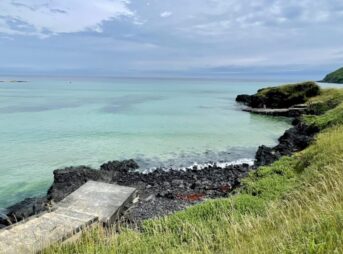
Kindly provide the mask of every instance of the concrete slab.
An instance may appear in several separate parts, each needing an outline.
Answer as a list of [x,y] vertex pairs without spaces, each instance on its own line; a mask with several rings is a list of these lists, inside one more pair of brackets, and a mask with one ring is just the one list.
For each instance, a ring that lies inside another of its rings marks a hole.
[[287,116],[291,114],[295,114],[294,115],[303,113],[306,109],[307,108],[279,108],[281,109],[273,108],[274,109],[266,108],[255,108],[248,107],[241,109],[244,111],[252,113],[265,115],[280,116]]
[[108,225],[115,222],[120,213],[125,207],[130,202],[135,198],[136,189],[132,188],[90,181],[71,194],[58,204],[56,206],[52,212],[42,214],[31,218],[24,222],[19,223],[0,231],[0,254],[25,254],[39,252],[50,245],[60,241],[66,240],[82,230],[86,227],[90,226],[99,221]]
[[53,212],[42,215],[42,216],[17,225],[4,232],[0,232],[0,243],[5,246],[4,249],[0,249],[0,253],[33,253],[47,247],[51,244],[66,239],[79,231],[83,228],[93,223],[98,219],[95,216],[89,217],[87,221],[81,221],[77,219],[64,216],[64,215]]
[[117,218],[122,208],[128,203],[132,202],[136,195],[136,189],[134,188],[126,187],[113,184],[108,184],[99,182],[89,181],[56,205],[57,209],[62,208],[85,214],[93,215],[97,217],[102,222],[106,224],[112,224]]

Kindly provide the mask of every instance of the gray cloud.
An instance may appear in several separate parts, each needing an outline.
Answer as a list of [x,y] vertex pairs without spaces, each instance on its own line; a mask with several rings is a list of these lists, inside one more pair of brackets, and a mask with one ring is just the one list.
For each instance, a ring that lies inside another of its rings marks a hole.
[[[10,0],[2,0],[0,3],[0,32],[11,34],[23,34],[43,36],[47,36],[50,34],[82,32],[87,30],[100,31],[103,23],[120,17],[133,17],[134,13],[128,8],[129,2],[126,0],[100,0],[94,1],[72,0],[54,0],[50,1],[46,0],[18,0],[14,1]],[[20,29],[12,23],[17,21],[27,25],[30,29],[26,30]]]
[[243,0],[134,0],[130,2],[125,0],[99,0],[95,1],[73,0],[2,0],[0,4],[0,49],[5,62],[0,63],[1,70],[26,70],[65,73],[88,73],[124,76],[131,75],[170,73],[186,73],[195,70],[207,71],[222,70],[234,72],[241,67],[246,69],[258,66],[269,69],[273,67],[302,69],[311,68],[318,70],[318,66],[338,67],[342,62],[343,28],[343,0],[261,0],[257,1]]

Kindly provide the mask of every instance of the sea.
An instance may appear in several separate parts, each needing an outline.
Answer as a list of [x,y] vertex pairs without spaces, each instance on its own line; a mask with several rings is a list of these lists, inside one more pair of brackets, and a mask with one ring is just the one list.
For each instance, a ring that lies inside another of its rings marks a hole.
[[242,111],[241,106],[234,101],[237,94],[251,94],[263,87],[286,83],[282,81],[179,78],[94,78],[28,77],[23,79],[28,82],[0,82],[0,210],[26,198],[44,194],[53,181],[53,170],[70,166],[86,165],[97,168],[103,163],[113,160],[133,159],[137,161],[141,171],[148,172],[157,168],[172,169],[183,169],[191,166],[217,162],[226,164],[243,162],[252,164],[257,148],[262,144],[270,146],[275,145],[279,136],[291,125],[289,119],[250,114]]

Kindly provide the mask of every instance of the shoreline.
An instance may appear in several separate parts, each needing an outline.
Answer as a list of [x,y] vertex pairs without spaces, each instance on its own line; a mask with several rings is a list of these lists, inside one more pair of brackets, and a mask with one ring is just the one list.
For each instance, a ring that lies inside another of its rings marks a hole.
[[[181,170],[170,170],[158,169],[148,173],[136,172],[139,167],[135,160],[111,161],[101,165],[99,169],[95,169],[85,166],[71,167],[55,170],[53,183],[45,196],[26,199],[6,209],[8,214],[0,216],[0,228],[5,227],[22,220],[45,211],[90,180],[117,184],[137,188],[139,201],[130,207],[122,219],[127,223],[136,225],[143,220],[166,215],[203,201],[207,199],[226,197],[232,193],[241,186],[241,180],[254,170],[261,166],[269,165],[284,156],[290,156],[295,152],[303,150],[310,145],[319,129],[301,122],[299,116],[307,111],[305,107],[296,117],[292,114],[286,116],[291,117],[293,127],[285,131],[283,135],[278,139],[278,143],[275,147],[259,146],[256,152],[254,164],[238,164],[234,165],[216,163],[199,166],[194,164],[192,168],[185,168]],[[259,109],[272,100],[272,105],[291,103],[281,98],[267,97],[262,99],[254,95],[238,95],[236,101],[245,103],[258,102]],[[319,86],[308,82],[299,85],[312,90],[314,95],[319,93]],[[267,88],[268,91],[276,88]]]
[[199,165],[193,165],[193,168],[184,168],[180,170],[171,170],[157,169],[151,172],[137,172],[138,165],[134,160],[112,161],[102,164],[98,170],[86,166],[70,167],[54,170],[54,181],[45,196],[28,198],[7,208],[7,214],[0,216],[0,229],[46,211],[55,203],[60,201],[85,183],[90,180],[119,184],[137,188],[140,198],[125,214],[122,219],[127,224],[137,225],[142,220],[163,216],[183,209],[208,199],[226,197],[232,193],[241,186],[241,180],[251,171],[256,170],[258,166],[268,165],[285,155],[290,155],[307,147],[313,138],[316,131],[303,124],[295,118],[292,128],[288,129],[278,140],[278,144],[272,148],[262,145],[257,149],[254,164],[244,163],[231,165],[227,163],[218,163]]

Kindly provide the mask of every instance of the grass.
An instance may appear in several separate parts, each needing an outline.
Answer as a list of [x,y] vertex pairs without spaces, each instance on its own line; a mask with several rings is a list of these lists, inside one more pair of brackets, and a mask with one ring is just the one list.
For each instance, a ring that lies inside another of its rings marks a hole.
[[343,89],[322,89],[319,96],[313,97],[308,100],[307,103],[309,107],[309,113],[315,115],[319,115],[323,114],[329,110],[334,108],[338,106],[339,104],[343,102]]
[[308,115],[303,117],[305,122],[308,124],[312,124],[317,126],[321,129],[324,129],[330,126],[343,124],[343,89],[326,89],[322,91],[320,96],[315,97],[308,101],[310,111],[317,115]]
[[[223,199],[211,200],[174,214],[160,219],[146,221],[140,231],[123,228],[120,234],[100,228],[87,231],[80,240],[74,243],[65,245],[56,245],[45,251],[45,253],[239,253],[343,253],[343,135],[343,103],[321,115],[312,117],[309,121],[320,126],[322,130],[315,142],[302,152],[297,153],[290,157],[284,157],[270,166],[262,167],[252,173],[243,181],[244,186],[236,195]],[[323,92],[318,101],[324,101],[332,95],[333,91]]]
[[271,93],[282,93],[288,96],[289,97],[295,97],[300,95],[303,96],[310,97],[318,95],[318,93],[320,89],[318,85],[315,82],[311,81],[306,81],[306,82],[294,84],[287,84],[279,86],[260,89],[257,94],[257,95],[266,97]]
[[296,104],[301,104],[306,102],[310,98],[316,96],[320,94],[320,87],[316,83],[311,81],[301,83],[293,84],[289,84],[276,87],[270,87],[261,89],[254,95],[251,98],[250,107],[262,107],[264,106],[272,108],[285,108],[290,107]]

